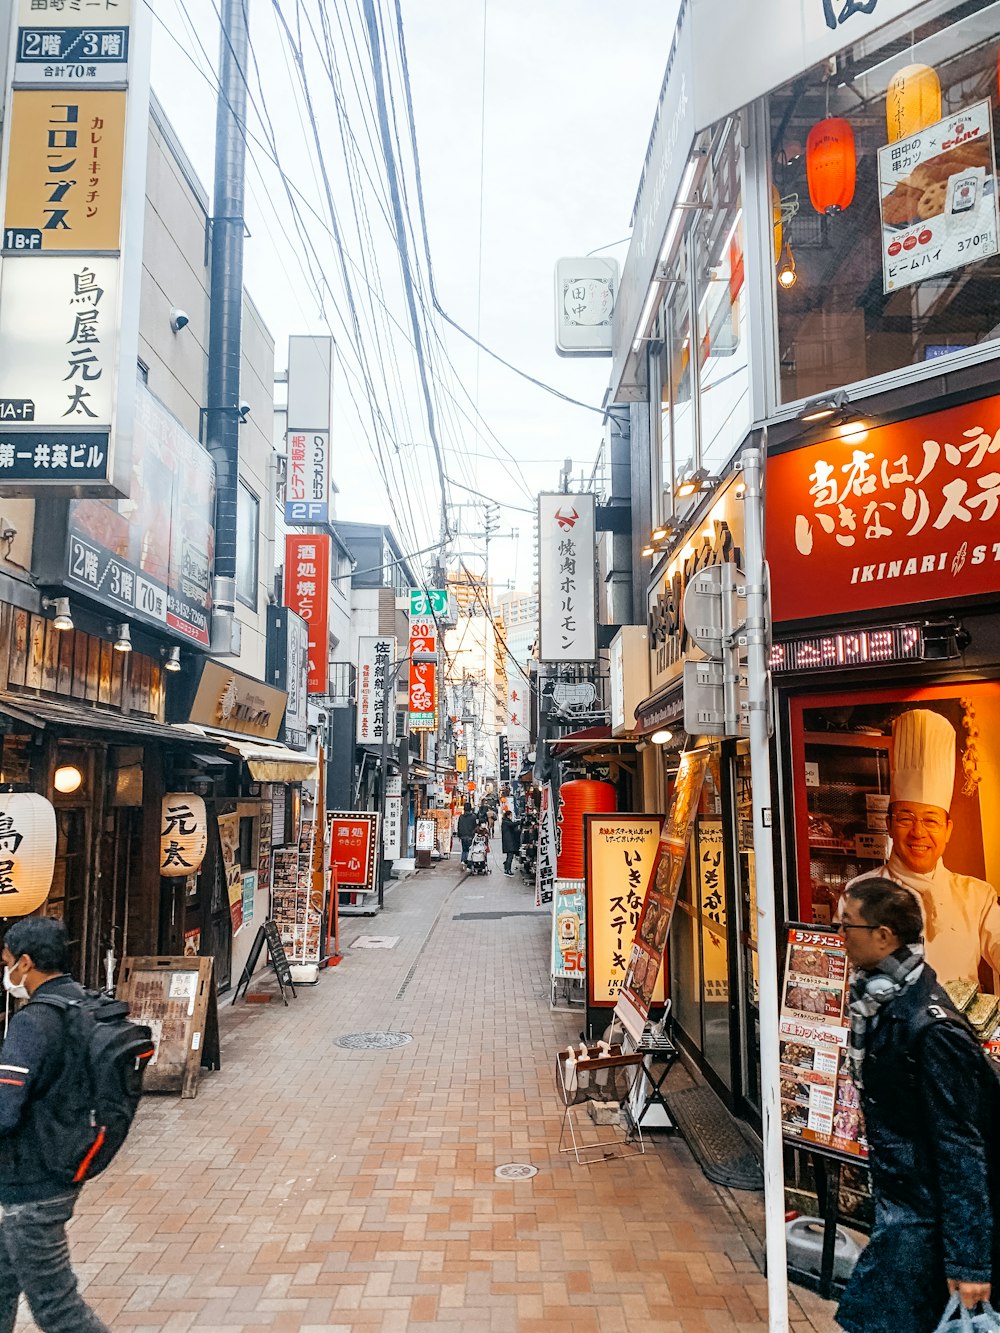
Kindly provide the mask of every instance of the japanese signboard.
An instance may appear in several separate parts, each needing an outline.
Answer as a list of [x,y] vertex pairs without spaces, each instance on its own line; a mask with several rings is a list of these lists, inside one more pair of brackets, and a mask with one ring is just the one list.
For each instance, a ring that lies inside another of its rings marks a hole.
[[287,700],[282,728],[279,738],[292,748],[305,750],[308,742],[308,626],[302,618],[288,608],[271,605],[267,609],[267,646],[266,661],[267,679],[270,685],[287,693]]
[[550,783],[545,783],[542,788],[538,820],[538,832],[535,871],[535,906],[539,907],[552,901],[557,865],[557,845],[555,811],[555,804]]
[[208,453],[142,385],[138,392],[128,498],[123,500],[75,500],[69,504],[68,547],[63,557],[51,552],[52,560],[62,559],[62,566],[52,568],[51,577],[120,612],[158,626],[205,647],[209,645],[214,527],[215,468]]
[[994,593],[1000,585],[1000,398],[993,397],[871,430],[856,444],[833,440],[770,458],[768,466],[767,547],[772,568],[781,571],[772,588],[773,619],[783,621],[910,604],[922,607],[928,603]]
[[554,881],[553,899],[551,975],[552,979],[583,981],[586,975],[587,944],[586,927],[586,882],[582,880],[558,879]]
[[117,251],[120,239],[124,137],[127,93],[115,90],[83,91],[14,89],[9,140],[3,246],[5,253],[28,251]]
[[322,903],[315,903],[313,896],[313,864],[315,845],[315,821],[303,819],[297,844],[284,848],[274,853],[271,901],[271,915],[279,931],[282,943],[293,961],[301,963],[319,962],[323,922]]
[[308,627],[308,693],[326,695],[329,683],[329,605],[331,536],[324,534],[291,534],[286,534],[284,585],[284,603],[303,618]]
[[508,736],[505,731],[497,735],[498,747],[498,765],[499,779],[502,783],[511,781],[510,745]]
[[330,439],[332,419],[333,340],[328,336],[301,336],[289,337],[288,392],[286,427],[287,469],[285,504],[285,522],[292,525],[310,525],[329,522],[330,517],[331,470],[330,465]]
[[636,1041],[640,1039],[652,1004],[658,1000],[657,990],[670,929],[701,794],[709,764],[708,751],[688,751],[681,755],[668,815],[657,840],[651,875],[646,881],[648,887],[618,998],[616,1015]]
[[234,810],[217,814],[217,825],[221,851],[221,860],[227,888],[227,898],[230,906],[233,935],[237,933],[243,925],[242,890],[242,874],[239,851],[240,816]]
[[449,606],[449,595],[447,589],[410,589],[410,616],[442,616],[447,614]]
[[289,432],[287,439],[287,470],[285,512],[286,525],[308,525],[326,523],[330,518],[329,507],[330,480],[329,473],[329,431],[309,431],[305,432]]
[[5,109],[0,169],[3,222],[0,248],[4,256],[0,278],[0,404],[4,404],[0,489],[4,494],[125,495],[128,486],[136,378],[119,370],[136,362],[148,130],[148,13],[121,0],[31,0],[19,4],[12,30],[12,80]]
[[393,860],[397,859],[402,855],[401,848],[402,822],[402,800],[400,796],[393,796],[387,795],[385,802],[385,822],[383,832],[383,854],[386,859]]
[[274,741],[279,733],[286,701],[285,693],[218,662],[203,658],[200,663],[200,672],[187,720],[197,725],[210,727],[235,734]]
[[556,351],[561,356],[583,356],[610,355],[612,351],[612,318],[619,277],[619,266],[616,260],[605,257],[586,257],[582,258],[562,258],[556,262],[555,277]]
[[878,157],[883,275],[885,293],[961,268],[998,252],[998,210],[995,157],[990,101],[982,101],[911,136],[880,147]]
[[569,662],[592,661],[596,658],[595,501],[593,494],[554,494],[539,494],[538,520],[539,551],[540,660],[544,662]]
[[632,814],[584,815],[586,902],[586,971],[588,982],[588,1004],[592,1007],[615,1007],[626,976],[630,946],[639,924],[644,900],[653,874],[662,821],[659,816]]
[[336,869],[338,889],[371,892],[376,889],[376,860],[379,817],[377,813],[363,812],[331,812],[327,815],[329,835],[330,865]]
[[867,1158],[859,1095],[846,1066],[850,1024],[846,1008],[849,969],[842,934],[827,929],[792,924],[788,928],[785,972],[779,1020],[780,1094],[782,1130],[786,1141],[850,1158]]
[[388,697],[389,719],[388,738],[391,744],[395,730],[393,723],[395,703],[393,673],[395,669],[396,641],[393,636],[361,636],[358,641],[356,739],[359,744],[381,745],[385,731],[385,708]]
[[408,694],[409,724],[411,732],[420,731],[432,731],[436,728],[437,708],[437,691],[436,662],[413,661],[413,654],[427,654],[436,652],[437,635],[436,622],[432,616],[411,614],[409,628],[409,677]]

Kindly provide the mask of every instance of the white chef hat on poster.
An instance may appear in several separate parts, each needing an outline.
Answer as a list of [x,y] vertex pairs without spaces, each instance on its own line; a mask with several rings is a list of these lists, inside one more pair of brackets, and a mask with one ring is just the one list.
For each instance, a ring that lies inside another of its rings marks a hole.
[[890,802],[911,801],[950,810],[954,787],[957,742],[954,726],[939,713],[926,709],[910,709],[897,716],[893,723],[893,748],[890,778]]

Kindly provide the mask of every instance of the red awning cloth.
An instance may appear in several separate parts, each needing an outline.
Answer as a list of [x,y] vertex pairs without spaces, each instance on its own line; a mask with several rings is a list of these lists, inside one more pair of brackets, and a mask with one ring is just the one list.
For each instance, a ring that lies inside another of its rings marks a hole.
[[624,737],[612,737],[610,725],[602,725],[586,728],[566,734],[550,742],[550,753],[555,759],[594,750],[609,750],[624,746],[634,746],[635,740]]

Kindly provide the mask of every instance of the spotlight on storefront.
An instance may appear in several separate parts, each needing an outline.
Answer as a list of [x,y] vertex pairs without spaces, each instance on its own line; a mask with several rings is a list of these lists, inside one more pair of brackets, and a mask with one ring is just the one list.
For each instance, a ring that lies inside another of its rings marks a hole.
[[811,424],[822,422],[829,422],[835,419],[842,418],[849,405],[849,398],[847,392],[841,389],[829,395],[807,401],[799,413],[799,420],[804,423]]
[[72,617],[69,598],[64,596],[54,598],[42,597],[42,609],[51,610],[55,613],[53,620],[53,628],[58,631],[70,631],[75,627]]
[[650,736],[651,743],[655,745],[664,745],[670,742],[673,738],[673,733],[667,729],[659,729]]
[[165,659],[163,669],[168,672],[175,673],[181,671],[180,651],[179,647],[173,646],[169,650],[165,650]]
[[75,792],[81,787],[83,780],[82,771],[75,765],[70,764],[57,767],[53,776],[54,789],[62,794],[70,794]]
[[658,526],[651,534],[653,542],[659,542],[665,540],[669,531],[668,527],[664,526]]
[[777,274],[777,281],[783,289],[788,290],[792,288],[798,280],[795,260],[789,245],[786,240],[780,265]]
[[642,548],[641,554],[643,558],[653,558],[656,554],[656,546],[649,544]]
[[116,652],[127,653],[131,652],[133,647],[131,639],[130,627],[128,623],[123,622],[115,626],[109,627],[109,632],[115,635],[113,647]]
[[702,467],[682,477],[675,489],[675,496],[680,499],[689,498],[693,495],[712,491],[720,482],[721,477],[708,475]]

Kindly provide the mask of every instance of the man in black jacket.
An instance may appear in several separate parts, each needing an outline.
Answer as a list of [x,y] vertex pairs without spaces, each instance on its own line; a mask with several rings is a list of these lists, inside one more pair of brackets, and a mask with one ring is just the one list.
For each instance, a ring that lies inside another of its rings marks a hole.
[[518,824],[514,821],[509,811],[505,811],[502,816],[501,827],[501,850],[505,854],[504,873],[508,877],[513,875],[512,865],[514,856],[518,853],[520,846],[520,833]]
[[471,805],[466,803],[464,810],[457,823],[457,830],[462,846],[461,864],[466,865],[468,861],[468,854],[477,826],[477,819]]
[[841,926],[851,967],[849,1066],[860,1089],[868,1142],[876,1223],[839,1306],[836,1319],[848,1333],[928,1333],[936,1328],[950,1293],[957,1293],[968,1308],[989,1299],[996,1255],[997,1146],[992,1121],[1000,1089],[976,1039],[923,960],[921,910],[915,895],[893,880],[870,876],[848,885],[841,907]]
[[[80,1191],[49,1175],[38,1141],[38,1125],[48,1113],[46,1095],[61,1071],[64,1048],[64,1016],[55,1006],[30,1002],[12,1016],[0,1055],[0,1333],[13,1333],[20,1293],[25,1293],[35,1322],[42,1333],[108,1333],[107,1327],[81,1298],[71,1266],[65,1229]],[[42,992],[74,999],[85,993],[67,973],[67,939],[62,923],[52,918],[32,917],[17,922],[7,930],[3,950],[5,989],[17,998],[32,998]]]

